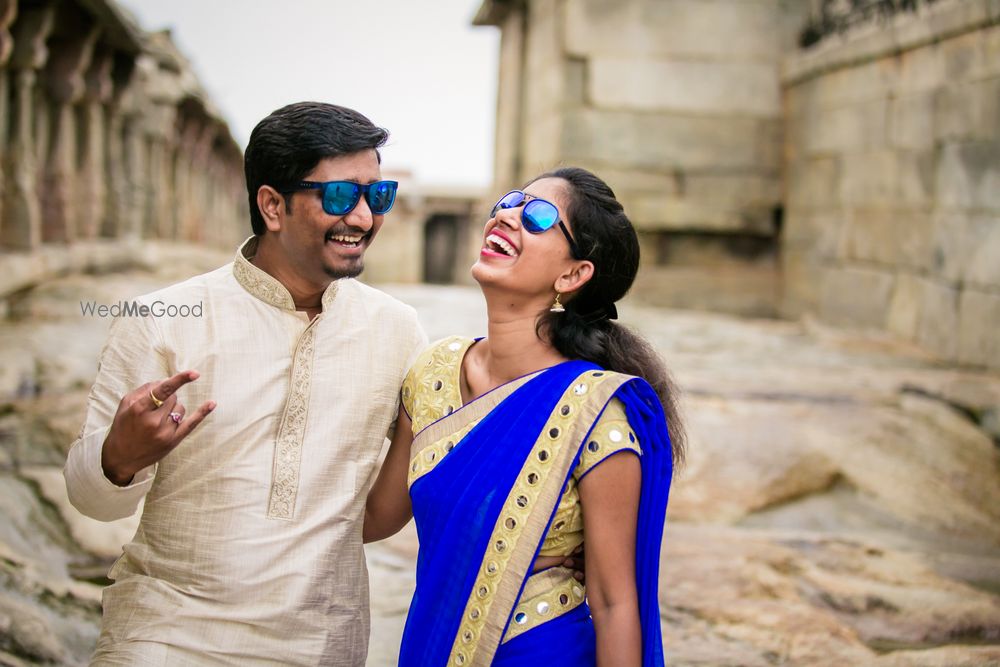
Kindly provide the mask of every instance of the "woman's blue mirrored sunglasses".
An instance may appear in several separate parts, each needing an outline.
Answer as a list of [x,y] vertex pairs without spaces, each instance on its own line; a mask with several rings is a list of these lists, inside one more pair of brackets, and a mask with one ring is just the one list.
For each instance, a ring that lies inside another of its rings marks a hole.
[[349,181],[340,181],[320,182],[302,181],[281,190],[285,194],[304,189],[317,189],[322,191],[322,207],[327,214],[338,216],[345,215],[354,209],[363,195],[373,215],[381,215],[389,212],[393,205],[398,187],[398,181],[383,180],[368,184],[361,184]]
[[558,210],[556,206],[547,200],[535,198],[526,201],[527,196],[523,191],[513,190],[504,195],[495,205],[490,215],[494,218],[498,210],[519,207],[523,205],[521,220],[525,229],[531,233],[537,234],[548,230],[557,224],[569,243],[572,256],[576,259],[580,259],[580,254],[576,244],[564,222],[559,219]]

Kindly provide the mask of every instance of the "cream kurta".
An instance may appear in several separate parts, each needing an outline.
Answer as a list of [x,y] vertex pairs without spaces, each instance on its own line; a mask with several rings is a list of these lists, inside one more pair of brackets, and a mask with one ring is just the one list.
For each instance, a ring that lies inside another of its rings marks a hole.
[[[70,450],[65,475],[71,501],[81,512],[104,521],[129,516],[146,497],[139,529],[109,573],[114,583],[104,591],[104,622],[94,664],[294,664],[363,665],[369,636],[368,589],[361,534],[365,502],[384,437],[397,411],[398,391],[410,361],[427,342],[412,308],[350,278],[334,282],[323,296],[323,312],[310,323],[281,284],[245,259],[256,248],[253,238],[238,252],[234,263],[141,298],[144,304],[203,305],[203,317],[120,317],[113,325],[90,396],[82,436]],[[209,398],[219,405],[196,430],[158,464],[139,473],[129,487],[119,488],[105,479],[100,464],[101,448],[121,397],[141,385],[187,369],[199,370],[202,377],[181,389],[178,396],[190,413]]]

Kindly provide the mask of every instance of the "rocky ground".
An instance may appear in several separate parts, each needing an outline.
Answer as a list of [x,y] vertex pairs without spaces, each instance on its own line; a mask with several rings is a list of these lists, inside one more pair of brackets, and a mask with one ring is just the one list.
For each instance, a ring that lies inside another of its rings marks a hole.
[[[843,333],[811,322],[778,322],[655,309],[633,302],[622,307],[622,318],[656,341],[684,392],[683,406],[691,438],[689,462],[674,487],[664,548],[661,599],[670,665],[863,665],[913,667],[1000,664],[1000,376],[948,367],[916,349],[882,337]],[[97,634],[102,575],[134,528],[134,520],[104,525],[79,517],[66,503],[59,467],[76,432],[108,321],[80,316],[80,299],[108,302],[147,291],[200,269],[166,264],[159,272],[74,277],[47,284],[9,305],[8,321],[0,325],[0,664],[84,664]],[[370,547],[373,637],[368,665],[393,665],[413,579],[415,539],[411,525],[396,537]],[[416,307],[432,338],[452,333],[483,335],[483,314],[478,292],[464,288],[389,285],[388,290]]]

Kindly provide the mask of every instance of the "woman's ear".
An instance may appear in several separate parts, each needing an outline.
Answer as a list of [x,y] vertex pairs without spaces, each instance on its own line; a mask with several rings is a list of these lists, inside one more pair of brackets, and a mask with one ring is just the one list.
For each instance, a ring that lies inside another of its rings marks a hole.
[[264,220],[266,226],[269,231],[276,232],[280,231],[284,217],[286,213],[284,206],[286,197],[270,186],[264,185],[258,189],[257,196],[257,206]]
[[573,262],[569,269],[557,278],[554,287],[555,291],[564,294],[572,293],[577,291],[581,288],[593,277],[594,271],[594,265],[588,260],[580,260]]

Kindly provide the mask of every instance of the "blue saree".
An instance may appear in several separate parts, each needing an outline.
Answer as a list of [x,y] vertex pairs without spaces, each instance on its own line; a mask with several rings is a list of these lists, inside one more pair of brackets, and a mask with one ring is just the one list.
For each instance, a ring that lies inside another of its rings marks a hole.
[[524,623],[523,613],[513,613],[530,578],[533,564],[567,482],[595,423],[613,396],[623,402],[629,423],[642,446],[642,480],[636,548],[636,570],[645,667],[663,665],[658,594],[659,554],[672,469],[670,444],[663,412],[654,390],[642,379],[606,371],[586,362],[570,361],[498,388],[426,427],[415,437],[411,454],[414,472],[421,465],[434,466],[411,482],[410,492],[419,541],[416,590],[407,617],[399,659],[400,666],[545,664],[554,666],[595,664],[595,635],[583,591],[577,585],[536,605],[546,620],[504,640],[512,624]]

